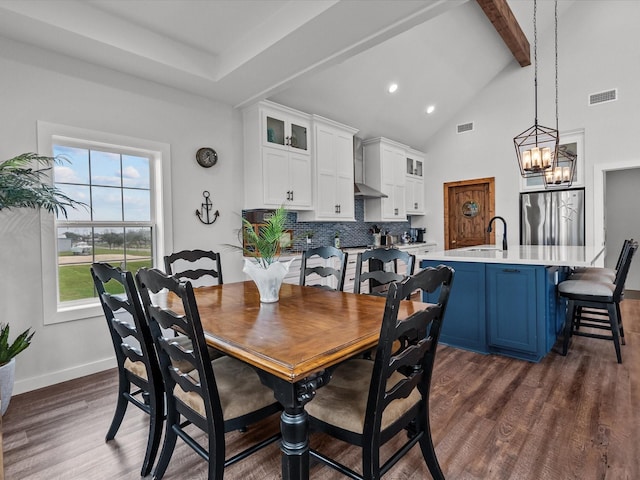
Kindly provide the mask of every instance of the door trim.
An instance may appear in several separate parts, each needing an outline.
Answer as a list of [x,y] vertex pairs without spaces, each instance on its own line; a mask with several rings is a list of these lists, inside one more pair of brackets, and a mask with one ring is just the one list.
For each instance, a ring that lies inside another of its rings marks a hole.
[[[481,185],[488,185],[489,205],[489,218],[492,218],[495,214],[495,177],[486,177],[484,178],[474,179],[451,182],[447,182],[443,184],[444,204],[444,248],[445,250],[449,249],[449,191],[453,188],[462,186]],[[490,243],[495,243],[495,232],[490,232]]]
[[[605,241],[605,190],[606,172],[611,171],[640,168],[640,160],[635,160],[615,162],[594,165],[593,196],[593,223],[592,244],[598,246],[606,246]],[[596,266],[604,267],[604,255],[600,255],[596,261]],[[589,229],[586,229],[586,234],[585,243],[590,244],[589,233]]]

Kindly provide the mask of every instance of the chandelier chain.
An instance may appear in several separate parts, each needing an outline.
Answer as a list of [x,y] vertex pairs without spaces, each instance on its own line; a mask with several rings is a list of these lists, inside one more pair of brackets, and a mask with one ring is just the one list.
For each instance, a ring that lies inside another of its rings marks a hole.
[[559,130],[559,122],[558,103],[559,105],[558,96],[558,4],[557,0],[555,0],[555,13],[554,17],[555,41],[555,91],[556,123],[556,130],[560,131]]
[[535,125],[539,124],[538,123],[538,94],[537,90],[538,84],[537,79],[538,75],[537,52],[537,0],[534,0],[533,24],[534,30],[534,86],[535,108]]

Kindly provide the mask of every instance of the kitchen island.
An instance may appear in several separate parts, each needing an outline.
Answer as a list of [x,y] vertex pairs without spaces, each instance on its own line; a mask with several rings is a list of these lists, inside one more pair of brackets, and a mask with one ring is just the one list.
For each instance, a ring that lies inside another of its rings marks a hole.
[[[604,251],[604,247],[584,246],[520,246],[504,251],[492,245],[480,245],[453,250],[429,252],[416,258],[422,268],[442,264],[450,265],[456,271],[441,335],[441,342],[453,346],[487,354],[494,353],[536,362],[543,358],[551,349],[563,327],[565,315],[565,303],[557,294],[556,285],[567,277],[570,267],[592,266]],[[438,291],[424,299],[428,301],[436,301]]]

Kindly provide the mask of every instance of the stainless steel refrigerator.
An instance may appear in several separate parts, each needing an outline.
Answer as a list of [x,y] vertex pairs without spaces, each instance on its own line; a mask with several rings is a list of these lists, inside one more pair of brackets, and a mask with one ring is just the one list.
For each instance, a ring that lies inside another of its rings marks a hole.
[[520,245],[568,245],[583,246],[585,241],[584,187],[577,189],[553,190],[534,192],[524,192],[520,194]]

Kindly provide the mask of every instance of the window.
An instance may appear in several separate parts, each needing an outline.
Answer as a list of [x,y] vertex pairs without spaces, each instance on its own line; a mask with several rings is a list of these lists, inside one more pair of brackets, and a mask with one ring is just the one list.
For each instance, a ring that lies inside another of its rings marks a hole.
[[67,209],[68,218],[43,215],[43,264],[45,324],[98,316],[102,314],[90,274],[91,262],[104,261],[136,273],[139,268],[159,265],[170,238],[167,225],[171,225],[166,212],[170,212],[168,178],[163,172],[168,172],[169,146],[133,138],[38,122],[39,152],[63,158],[63,162],[54,166],[50,180],[67,195],[86,204],[88,208]]
[[89,208],[69,209],[67,218],[61,217],[56,220],[58,263],[58,303],[88,300],[96,296],[89,270],[93,261],[104,261],[134,272],[141,267],[152,267],[152,233],[153,227],[151,205],[151,166],[153,159],[149,156],[102,150],[93,148],[82,148],[54,143],[53,155],[68,160],[54,167],[54,184],[68,196],[87,204]]

